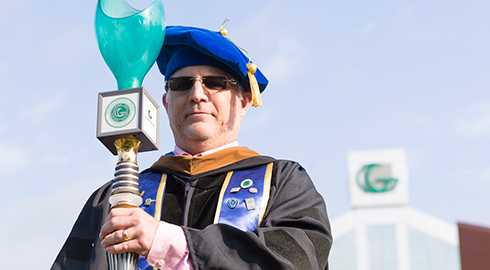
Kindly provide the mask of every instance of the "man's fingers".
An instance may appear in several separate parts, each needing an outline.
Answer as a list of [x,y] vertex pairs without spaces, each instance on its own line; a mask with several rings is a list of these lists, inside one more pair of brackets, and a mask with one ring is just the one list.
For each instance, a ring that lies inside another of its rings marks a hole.
[[121,230],[123,230],[132,227],[134,224],[133,220],[128,218],[127,216],[115,216],[117,217],[113,217],[105,222],[102,227],[101,230],[99,237],[103,239],[108,235],[116,231]]
[[140,253],[142,249],[138,233],[139,232],[132,229],[126,230],[118,230],[113,233],[108,235],[101,243],[104,248],[106,248],[107,252],[114,254],[118,254],[128,252],[135,252]]
[[122,243],[131,241],[137,237],[131,229],[124,229],[122,230],[118,230],[111,233],[106,236],[101,243],[101,245],[105,248]]
[[128,252],[137,252],[138,249],[140,245],[139,245],[137,240],[131,240],[129,241],[123,242],[113,245],[106,247],[106,251],[112,254],[118,254]]
[[106,217],[105,221],[107,221],[115,217],[129,216],[132,215],[133,211],[136,208],[114,208],[112,209],[111,209],[107,217]]
[[148,251],[151,247],[159,223],[160,222],[140,208],[128,209],[112,209],[107,220],[103,225],[99,236],[102,240],[102,245],[109,253],[117,254],[127,252],[136,252],[144,256],[148,255]]
[[[128,222],[127,217],[131,215],[132,212],[127,208],[113,208],[115,209],[111,209],[109,213],[106,217],[100,233],[99,236],[102,240],[103,239],[109,234],[117,230],[122,229],[129,227],[128,224],[124,224],[123,222]],[[119,218],[123,217],[123,219]]]

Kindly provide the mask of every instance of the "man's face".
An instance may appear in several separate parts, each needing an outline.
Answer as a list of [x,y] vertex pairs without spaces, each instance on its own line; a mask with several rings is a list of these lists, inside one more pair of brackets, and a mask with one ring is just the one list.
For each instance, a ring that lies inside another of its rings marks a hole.
[[[183,91],[170,91],[163,95],[163,102],[169,118],[170,125],[174,135],[176,144],[188,151],[192,150],[184,148],[189,144],[201,144],[207,150],[215,148],[234,141],[237,139],[241,119],[245,114],[250,104],[251,96],[250,92],[245,92],[240,100],[238,86],[228,82],[228,89],[224,90],[208,90],[199,80],[195,80],[194,84],[189,90]],[[178,70],[170,77],[181,77],[185,76],[194,77],[217,76],[225,76],[230,80],[232,77],[220,69],[209,66],[188,66]]]

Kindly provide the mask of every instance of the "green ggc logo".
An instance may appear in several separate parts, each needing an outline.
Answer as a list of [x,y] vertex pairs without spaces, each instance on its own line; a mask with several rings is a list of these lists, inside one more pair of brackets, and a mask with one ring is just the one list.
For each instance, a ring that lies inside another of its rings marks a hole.
[[107,123],[111,126],[115,128],[120,128],[125,126],[129,124],[133,119],[136,113],[136,108],[133,102],[130,99],[122,97],[124,98],[118,98],[112,101],[107,107],[105,113],[105,118]]
[[119,104],[117,104],[112,110],[110,115],[112,119],[113,120],[117,122],[121,122],[125,120],[128,116],[130,111],[129,106],[126,105],[128,104],[121,103]]
[[378,193],[387,192],[392,190],[396,187],[398,179],[391,176],[391,166],[386,164],[370,164],[363,166],[357,175],[357,183],[360,188],[365,192]]

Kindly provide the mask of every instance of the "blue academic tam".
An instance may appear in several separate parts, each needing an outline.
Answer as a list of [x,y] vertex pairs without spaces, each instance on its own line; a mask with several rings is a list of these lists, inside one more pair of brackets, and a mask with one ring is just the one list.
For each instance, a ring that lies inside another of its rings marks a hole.
[[[204,65],[213,66],[221,69],[232,76],[243,86],[246,91],[251,91],[250,82],[247,72],[247,64],[250,62],[248,57],[231,41],[220,33],[200,28],[181,26],[167,26],[165,36],[163,47],[157,61],[160,72],[168,79],[176,71],[182,67],[189,66]],[[257,81],[260,92],[264,91],[269,82],[258,68],[254,74]]]

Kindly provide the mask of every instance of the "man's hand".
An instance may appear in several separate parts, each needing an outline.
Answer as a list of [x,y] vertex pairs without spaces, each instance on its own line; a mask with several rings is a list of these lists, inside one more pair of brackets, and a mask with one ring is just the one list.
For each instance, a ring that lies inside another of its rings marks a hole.
[[[139,208],[116,208],[111,210],[105,221],[105,222],[101,229],[100,237],[103,241],[101,243],[108,253],[117,254],[128,252],[135,252],[143,256],[147,256],[152,244],[159,222],[153,217],[148,214],[143,210]],[[128,240],[125,240],[124,232],[125,230]]]

